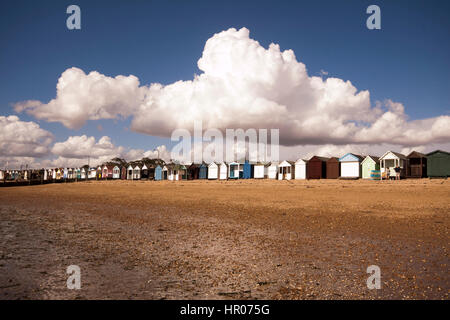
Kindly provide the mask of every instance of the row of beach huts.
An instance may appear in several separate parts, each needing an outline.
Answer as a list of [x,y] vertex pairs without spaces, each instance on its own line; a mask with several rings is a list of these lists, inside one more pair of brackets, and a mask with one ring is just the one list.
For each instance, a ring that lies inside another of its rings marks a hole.
[[28,171],[12,170],[0,170],[0,181],[20,179],[25,180],[32,180],[38,178],[43,181],[105,179],[138,180],[168,180],[172,181],[201,179],[218,180],[241,179],[275,179],[280,180],[303,179],[370,179],[375,180],[396,178],[396,167],[401,178],[450,177],[450,153],[439,150],[426,154],[414,151],[407,156],[390,150],[380,157],[374,156],[365,156],[349,153],[339,158],[314,156],[307,160],[287,161],[264,163],[252,163],[248,161],[226,163],[222,162],[217,162],[185,165],[177,163],[145,164],[108,164],[93,168],[57,168]]

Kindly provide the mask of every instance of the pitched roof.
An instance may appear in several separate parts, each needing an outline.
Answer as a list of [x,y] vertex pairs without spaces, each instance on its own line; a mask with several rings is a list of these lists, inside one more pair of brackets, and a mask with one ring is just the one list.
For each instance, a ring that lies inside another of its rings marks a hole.
[[325,162],[329,160],[329,158],[327,157],[317,156],[313,156],[308,160],[310,161],[314,158],[318,159]]
[[407,158],[424,158],[426,157],[425,154],[415,151],[413,151],[409,154],[408,154]]
[[384,158],[388,153],[392,153],[393,154],[397,157],[401,159],[406,159],[406,156],[400,153],[395,152],[391,151],[387,151],[384,155],[380,157],[380,159]]
[[434,151],[429,153],[425,156],[429,156],[431,155],[439,152],[442,153],[449,155],[450,155],[450,153],[442,150],[436,150]]
[[379,162],[379,160],[380,158],[376,156],[368,155],[363,159],[363,162],[368,158],[372,159],[374,162]]
[[342,161],[345,158],[349,156],[354,157],[352,158],[356,158],[360,161],[361,161],[365,158],[363,156],[352,153],[348,153],[346,154],[338,159],[340,160],[338,161]]

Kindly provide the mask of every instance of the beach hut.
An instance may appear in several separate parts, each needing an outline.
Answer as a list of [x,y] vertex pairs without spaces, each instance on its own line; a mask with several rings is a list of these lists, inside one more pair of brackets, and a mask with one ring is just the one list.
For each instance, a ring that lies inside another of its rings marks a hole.
[[436,150],[426,155],[427,159],[427,173],[428,177],[450,177],[450,153],[445,151],[440,150]]
[[407,162],[407,167],[406,176],[409,178],[422,178],[427,176],[427,157],[423,154],[419,152],[413,151],[407,156],[408,161]]
[[141,171],[141,179],[145,180],[149,180],[154,179],[154,172],[155,168],[154,165],[150,164],[144,164]]
[[113,171],[112,176],[113,179],[120,179],[121,177],[121,171],[120,167],[116,165],[116,166],[113,167]]
[[226,180],[228,177],[228,166],[225,162],[221,162],[219,166],[219,179],[222,180]]
[[216,162],[211,162],[208,166],[208,179],[210,180],[214,180],[219,178],[219,164],[215,163]]
[[306,175],[307,169],[308,160],[300,159],[298,159],[295,163],[295,179],[306,179]]
[[100,176],[104,179],[107,179],[108,175],[108,169],[106,165],[104,165],[102,169],[102,176]]
[[340,158],[339,157],[340,167],[340,177],[343,178],[356,178],[356,179],[361,177],[361,162],[364,158],[362,156],[350,153],[347,153],[347,154]]
[[133,169],[133,175],[132,179],[135,180],[140,180],[141,178],[141,167],[138,165],[136,165]]
[[116,166],[110,165],[105,165],[102,170],[102,178],[105,179],[112,179],[113,177],[113,171],[115,167]]
[[144,163],[141,169],[141,173],[140,178],[142,180],[148,180],[149,176],[149,170],[148,166]]
[[270,162],[272,163],[268,164],[268,179],[277,179],[278,175],[278,162]]
[[76,168],[75,171],[75,175],[76,179],[81,179],[81,170],[80,168]]
[[3,170],[0,170],[0,180],[4,180],[5,178],[5,174]]
[[73,170],[72,168],[68,168],[67,171],[67,176],[66,174],[67,179],[73,179]]
[[400,177],[405,177],[407,160],[406,156],[402,154],[395,152],[391,151],[387,151],[379,160],[382,177],[386,178],[395,177],[396,173],[394,168],[399,166],[401,168],[400,173]]
[[120,179],[122,180],[126,180],[127,178],[127,173],[128,171],[126,165],[122,166],[120,168]]
[[100,165],[97,169],[96,176],[97,179],[101,179],[102,177],[102,171],[103,173],[102,168]]
[[249,179],[253,178],[254,174],[253,169],[253,164],[249,164],[251,163],[247,160],[246,159],[243,165],[243,179]]
[[365,157],[361,163],[362,175],[362,179],[372,179],[372,171],[379,171],[380,169],[379,161],[379,157],[369,155]]
[[266,177],[267,177],[268,166],[266,167],[264,163],[260,162],[258,162],[253,165],[253,178],[258,179],[263,179]]
[[155,169],[155,171],[154,180],[159,181],[163,180],[162,179],[162,167],[159,165],[157,165]]
[[168,180],[168,165],[164,165],[162,168],[162,180]]
[[238,162],[232,162],[228,164],[228,167],[229,179],[239,179],[240,165]]
[[278,180],[290,180],[294,178],[295,176],[295,162],[287,161],[283,161],[279,164],[278,169]]
[[96,174],[97,172],[96,168],[89,168],[88,177],[88,179],[94,179],[96,178]]
[[165,167],[167,170],[167,180],[172,181],[174,181],[178,179],[178,172],[177,165],[173,163],[170,163],[165,166]]
[[82,168],[80,173],[81,179],[86,179],[86,169],[84,168]]
[[208,165],[207,167],[206,163],[202,163],[199,168],[199,179],[207,179],[208,175]]
[[326,178],[329,179],[338,179],[340,176],[340,164],[339,159],[335,157],[330,157],[326,162]]
[[308,164],[306,168],[306,178],[309,179],[322,179],[326,178],[326,163],[329,159],[329,158],[317,156],[314,156],[308,160]]
[[127,169],[127,180],[132,180],[133,178],[133,166],[131,165],[129,165]]
[[64,168],[63,170],[62,168],[62,177],[63,179],[67,179],[68,177],[68,168]]
[[178,180],[187,180],[187,167],[183,164],[178,164]]
[[199,177],[199,170],[200,165],[193,163],[189,166],[188,171],[188,180],[192,180],[200,178]]

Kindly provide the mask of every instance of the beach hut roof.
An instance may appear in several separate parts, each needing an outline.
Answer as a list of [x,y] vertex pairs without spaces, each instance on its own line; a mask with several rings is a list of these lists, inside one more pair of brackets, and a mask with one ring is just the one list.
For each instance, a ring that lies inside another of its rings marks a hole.
[[324,161],[325,162],[329,160],[329,158],[327,157],[317,156],[313,156],[307,161],[311,161],[313,159],[317,159],[321,161]]
[[379,160],[380,158],[376,156],[373,156],[369,155],[367,156],[363,159],[362,163],[364,163],[370,159],[375,162],[379,162]]
[[379,158],[379,160],[380,160],[384,159],[387,155],[391,153],[392,154],[396,156],[397,158],[402,159],[406,159],[406,156],[400,153],[395,152],[391,151],[387,151],[384,155]]
[[286,167],[295,165],[295,162],[291,161],[287,161],[286,160],[282,161],[279,165],[279,167]]
[[305,163],[305,165],[308,161],[308,160],[300,158],[295,162],[296,164]]
[[426,158],[426,155],[422,153],[416,151],[412,151],[407,157],[408,159],[411,158]]
[[347,154],[343,156],[340,158],[339,159],[340,162],[349,162],[358,161],[360,162],[365,158],[360,155],[355,154],[351,153],[347,153]]
[[427,156],[434,155],[432,154],[438,153],[442,153],[448,155],[450,155],[450,153],[445,151],[440,150],[436,150],[432,152],[431,152],[425,155]]

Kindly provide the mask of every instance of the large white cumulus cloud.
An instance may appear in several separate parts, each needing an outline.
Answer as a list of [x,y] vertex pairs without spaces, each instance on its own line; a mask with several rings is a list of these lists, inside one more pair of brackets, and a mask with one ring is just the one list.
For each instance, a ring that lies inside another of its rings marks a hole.
[[44,104],[35,100],[20,102],[15,105],[15,109],[18,113],[24,110],[39,119],[45,119],[51,122],[60,122],[70,129],[80,128],[87,120],[112,119],[121,116],[126,117],[132,114],[135,108],[142,100],[145,87],[140,87],[138,78],[134,76],[123,76],[119,75],[114,78],[103,75],[95,71],[86,74],[81,69],[75,68],[70,68],[63,72],[57,83],[57,96],[48,103]]
[[37,123],[21,121],[17,116],[0,116],[0,157],[37,157],[42,156],[49,152],[49,146],[53,139],[53,135],[49,132],[41,128]]
[[299,61],[292,50],[281,51],[278,45],[272,44],[266,49],[250,37],[249,30],[245,28],[238,30],[232,28],[214,35],[206,42],[202,56],[197,63],[202,73],[189,81],[180,81],[167,85],[155,83],[148,86],[140,86],[138,79],[133,76],[112,78],[93,72],[86,74],[78,68],[67,69],[60,77],[57,87],[57,97],[46,104],[34,101],[27,101],[16,105],[16,111],[26,110],[37,118],[61,122],[69,128],[78,128],[87,120],[132,116],[131,130],[151,135],[170,136],[173,130],[179,128],[192,129],[194,120],[203,120],[203,128],[280,128],[280,143],[284,145],[357,144],[371,144],[390,143],[408,146],[447,142],[450,138],[450,116],[445,116],[413,121],[409,121],[402,104],[390,100],[371,106],[369,91],[359,91],[351,82],[340,79],[309,76],[305,65]]

